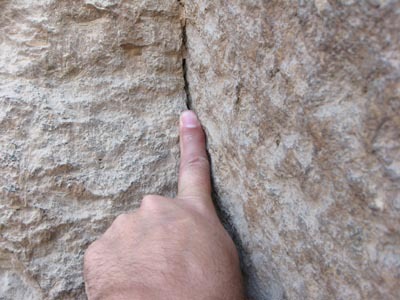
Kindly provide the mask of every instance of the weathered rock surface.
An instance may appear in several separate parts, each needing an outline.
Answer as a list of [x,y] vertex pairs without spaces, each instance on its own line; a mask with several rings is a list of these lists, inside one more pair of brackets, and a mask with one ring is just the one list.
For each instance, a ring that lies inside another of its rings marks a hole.
[[[156,193],[174,196],[178,156],[176,123],[179,112],[186,108],[185,77],[190,106],[198,112],[208,135],[216,198],[227,226],[231,229],[241,251],[250,299],[396,299],[400,293],[400,88],[400,2],[395,0],[343,1],[259,1],[91,0],[2,0],[0,7],[0,299],[85,299],[82,278],[82,256],[89,243],[100,235],[118,213],[135,209],[144,193]],[[183,57],[187,71],[183,75]]]
[[173,195],[175,191],[178,147],[177,117],[186,106],[182,68],[180,6],[176,1],[134,1],[6,0],[0,2],[0,278],[0,299],[85,299],[82,278],[82,256],[88,244],[102,233],[120,212],[134,209],[145,192]]
[[207,131],[217,196],[222,209],[236,228],[236,238],[242,248],[251,299],[398,299],[400,292],[400,80],[400,1],[238,1],[200,1],[186,1],[187,75],[193,108],[198,112]]

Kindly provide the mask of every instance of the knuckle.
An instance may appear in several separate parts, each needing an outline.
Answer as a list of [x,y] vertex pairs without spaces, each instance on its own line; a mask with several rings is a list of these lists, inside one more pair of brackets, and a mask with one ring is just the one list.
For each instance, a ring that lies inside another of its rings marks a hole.
[[118,215],[114,221],[113,220],[112,227],[116,227],[119,228],[119,227],[124,225],[129,222],[130,218],[130,215],[126,213],[125,213]]
[[212,203],[206,203],[202,202],[197,204],[197,211],[204,217],[210,220],[211,221],[215,221],[216,219],[219,223],[219,220],[216,213],[214,205]]
[[125,213],[118,215],[114,220],[111,225],[105,232],[101,237],[100,239],[95,242],[103,244],[108,243],[111,238],[112,240],[116,236],[122,232],[123,232],[129,227],[133,220],[132,216],[134,215],[132,214]]
[[181,200],[185,202],[192,210],[192,213],[194,213],[202,217],[200,218],[205,218],[210,221],[213,222],[217,221],[218,224],[220,222],[216,213],[215,208],[212,202],[212,200],[205,200],[204,198],[192,197],[187,197],[185,198],[181,198]]
[[186,165],[188,167],[196,167],[207,168],[209,167],[209,163],[208,158],[202,155],[196,155],[187,160]]
[[159,198],[161,197],[154,195],[147,195],[143,197],[141,204],[141,208],[144,209],[148,209],[152,210],[157,208],[159,205],[160,200]]
[[183,134],[182,138],[183,138],[185,142],[189,142],[193,140],[194,136],[192,131],[191,130],[187,128],[183,128]]

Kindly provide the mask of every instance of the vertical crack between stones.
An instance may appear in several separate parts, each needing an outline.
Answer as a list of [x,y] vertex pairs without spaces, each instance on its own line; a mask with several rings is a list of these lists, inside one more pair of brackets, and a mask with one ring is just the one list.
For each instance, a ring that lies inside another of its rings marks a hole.
[[182,61],[182,65],[184,81],[184,88],[186,95],[186,106],[188,110],[192,110],[192,101],[190,93],[189,84],[187,76],[187,65],[186,58],[183,58]]
[[192,99],[191,97],[189,83],[188,79],[188,75],[187,58],[186,60],[187,52],[187,38],[186,25],[185,6],[184,1],[180,0],[178,0],[179,6],[180,4],[181,16],[182,40],[182,68],[184,83],[184,89],[186,96],[186,106],[188,110],[192,110]]

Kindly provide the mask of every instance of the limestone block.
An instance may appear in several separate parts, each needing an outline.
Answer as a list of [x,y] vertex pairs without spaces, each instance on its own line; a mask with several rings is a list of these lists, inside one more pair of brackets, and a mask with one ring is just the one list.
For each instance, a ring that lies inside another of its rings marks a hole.
[[86,247],[104,231],[118,213],[135,209],[144,193],[158,193],[173,196],[176,189],[176,176],[178,153],[178,138],[177,121],[179,113],[185,108],[186,97],[182,72],[180,6],[176,1],[135,1],[5,0],[0,2],[0,264],[0,299],[85,299],[82,277],[82,258]]
[[216,198],[241,250],[251,299],[398,299],[400,271],[400,68],[399,1],[263,1],[259,0],[207,1],[186,1],[187,75],[192,106],[199,114],[207,133],[216,191]]

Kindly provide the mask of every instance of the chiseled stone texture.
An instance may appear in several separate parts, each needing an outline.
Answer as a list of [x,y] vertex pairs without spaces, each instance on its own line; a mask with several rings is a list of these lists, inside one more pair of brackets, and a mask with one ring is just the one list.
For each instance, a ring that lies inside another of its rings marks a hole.
[[143,193],[156,193],[173,196],[176,190],[177,142],[176,120],[180,111],[185,108],[184,75],[182,71],[182,40],[187,42],[185,54],[191,105],[199,114],[207,132],[217,199],[224,220],[233,233],[241,251],[250,299],[397,299],[400,289],[400,57],[399,25],[400,2],[396,0],[233,1],[117,0],[1,0],[0,8],[0,299],[85,299],[82,280],[82,255],[88,244],[102,233],[118,213],[135,209]]
[[250,299],[398,299],[400,292],[400,178],[400,2],[395,0],[341,1],[321,0],[300,1],[278,0],[272,1],[252,0],[212,1],[185,1],[188,79],[192,106],[199,114],[208,134],[209,149],[212,160],[217,199],[230,225],[236,228],[236,237],[244,257],[244,268],[247,275]]
[[36,0],[1,0],[0,5],[0,257],[0,299],[85,299],[82,277],[82,258],[85,248],[106,229],[117,214],[134,209],[144,193],[158,193],[171,196],[175,193],[178,150],[177,120],[179,113],[186,107],[182,66],[182,41],[181,6],[176,0]]

